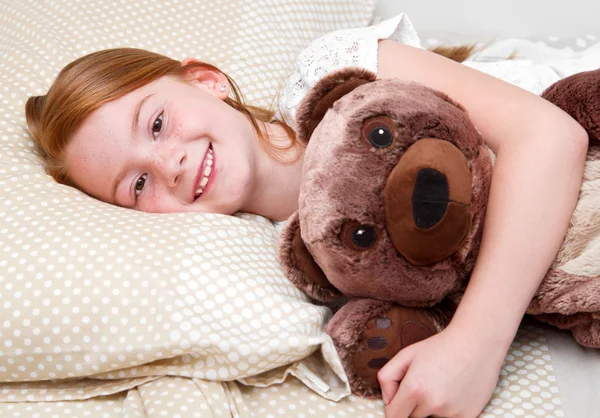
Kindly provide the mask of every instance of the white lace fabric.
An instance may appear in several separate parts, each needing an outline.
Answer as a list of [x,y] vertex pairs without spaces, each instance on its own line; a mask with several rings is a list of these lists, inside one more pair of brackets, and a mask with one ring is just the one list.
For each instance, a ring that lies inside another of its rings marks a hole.
[[536,63],[530,60],[499,60],[501,61],[488,62],[465,61],[463,64],[517,86],[535,94],[541,94],[545,88],[557,81],[561,78],[557,72],[547,65]]
[[279,100],[279,116],[295,131],[295,117],[297,107],[305,95],[322,77],[335,70],[347,67],[359,67],[377,73],[377,63],[378,40],[383,39],[391,39],[404,44],[420,47],[420,40],[411,22],[405,14],[401,14],[373,26],[335,31],[313,41],[296,59],[294,73],[285,81]]

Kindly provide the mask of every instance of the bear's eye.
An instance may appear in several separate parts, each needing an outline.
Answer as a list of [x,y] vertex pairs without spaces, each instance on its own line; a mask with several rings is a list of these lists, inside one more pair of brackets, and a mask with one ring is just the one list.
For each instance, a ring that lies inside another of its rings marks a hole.
[[373,226],[359,223],[355,221],[347,221],[342,227],[340,237],[342,244],[354,250],[361,251],[369,249],[377,242],[378,234],[376,230]]
[[373,227],[366,225],[361,225],[357,227],[352,231],[352,239],[354,243],[362,248],[368,248],[376,241],[377,235]]
[[397,129],[392,119],[386,116],[377,116],[365,120],[363,123],[362,132],[363,137],[372,147],[380,149],[389,147],[393,144]]
[[387,147],[391,145],[393,141],[393,137],[390,131],[387,127],[382,126],[378,126],[371,129],[369,133],[369,140],[373,146],[379,148],[383,148]]

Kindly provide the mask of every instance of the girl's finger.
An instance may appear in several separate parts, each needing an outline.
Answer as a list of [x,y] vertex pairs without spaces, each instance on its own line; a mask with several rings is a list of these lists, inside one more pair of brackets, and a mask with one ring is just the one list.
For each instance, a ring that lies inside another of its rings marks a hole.
[[396,354],[378,373],[377,376],[381,388],[383,401],[386,405],[390,403],[398,390],[399,384],[406,374],[413,358],[410,351],[405,349]]
[[385,414],[387,418],[404,418],[413,417],[412,413],[417,407],[417,399],[409,394],[406,388],[406,385],[400,385],[397,392],[389,404],[385,406]]

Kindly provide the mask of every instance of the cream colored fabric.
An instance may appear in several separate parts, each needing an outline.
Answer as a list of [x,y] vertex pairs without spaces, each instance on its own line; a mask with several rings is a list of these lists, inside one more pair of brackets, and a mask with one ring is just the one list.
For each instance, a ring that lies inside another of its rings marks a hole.
[[[170,377],[149,378],[133,380],[101,382],[80,381],[57,383],[6,384],[0,391],[0,415],[4,418],[31,417],[37,413],[41,417],[65,417],[69,416],[110,417],[257,417],[287,418],[292,417],[384,417],[382,400],[366,400],[350,395],[336,403],[318,395],[297,379],[291,376],[284,381],[273,384],[267,388],[233,382],[214,382],[192,378]],[[538,325],[526,324],[521,329],[509,352],[494,396],[480,417],[489,418],[516,416],[529,417],[560,417],[564,416],[547,344],[542,330]]]
[[255,216],[234,217],[198,214],[153,215],[135,212],[98,202],[47,177],[36,155],[24,121],[24,103],[30,94],[44,94],[59,70],[75,58],[98,49],[127,46],[150,49],[180,59],[190,55],[216,64],[235,78],[252,103],[268,106],[286,77],[298,52],[316,37],[336,29],[363,26],[370,22],[374,1],[357,0],[307,0],[284,2],[275,0],[97,1],[74,2],[67,0],[49,2],[0,0],[0,48],[3,55],[0,74],[0,220],[0,382],[19,382],[92,376],[99,379],[128,379],[167,374],[222,381],[252,377],[256,385],[275,377],[254,377],[273,369],[281,376],[292,373],[324,396],[339,399],[350,391],[330,339],[322,331],[329,311],[314,305],[284,277],[278,263],[276,245],[278,235],[269,221]]

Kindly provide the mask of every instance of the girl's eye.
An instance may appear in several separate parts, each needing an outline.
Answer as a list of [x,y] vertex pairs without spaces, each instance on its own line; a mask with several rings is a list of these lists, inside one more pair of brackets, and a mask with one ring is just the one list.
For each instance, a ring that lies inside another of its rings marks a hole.
[[141,191],[142,192],[146,182],[147,176],[147,174],[144,174],[137,179],[134,189],[135,189],[135,193],[136,197],[140,195]]
[[152,132],[155,137],[159,135],[162,130],[163,120],[163,113],[161,113],[154,121],[152,127]]

